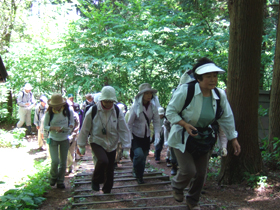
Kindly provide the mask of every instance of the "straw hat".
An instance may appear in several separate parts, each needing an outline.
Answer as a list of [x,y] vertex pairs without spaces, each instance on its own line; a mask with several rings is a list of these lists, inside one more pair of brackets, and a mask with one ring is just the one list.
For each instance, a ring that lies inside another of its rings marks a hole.
[[118,102],[116,97],[115,90],[113,87],[109,86],[104,86],[101,91],[101,95],[99,96],[98,101],[102,101],[105,100]]
[[50,100],[48,100],[48,101],[49,106],[53,106],[52,107],[65,105],[67,100],[64,98],[63,98],[61,94],[57,93],[56,93],[52,95]]
[[137,97],[146,92],[158,93],[157,92],[157,90],[151,88],[151,85],[148,83],[144,83],[140,85],[139,88],[139,93],[135,96]]

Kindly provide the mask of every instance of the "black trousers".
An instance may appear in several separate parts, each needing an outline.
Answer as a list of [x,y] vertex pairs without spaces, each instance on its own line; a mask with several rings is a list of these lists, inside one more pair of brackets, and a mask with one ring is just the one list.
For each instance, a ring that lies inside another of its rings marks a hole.
[[93,143],[90,143],[93,152],[97,159],[94,172],[93,171],[92,182],[93,182],[97,184],[101,184],[104,183],[102,190],[105,191],[110,192],[113,186],[114,178],[114,165],[116,153],[116,150],[115,150],[111,152],[106,152],[103,147],[97,144]]

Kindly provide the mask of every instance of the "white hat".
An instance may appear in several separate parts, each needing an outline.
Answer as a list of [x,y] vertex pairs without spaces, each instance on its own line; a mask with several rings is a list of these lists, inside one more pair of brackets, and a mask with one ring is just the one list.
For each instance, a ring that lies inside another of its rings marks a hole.
[[26,83],[24,87],[25,90],[32,90],[33,89],[31,85],[28,83]]
[[225,71],[216,66],[214,63],[209,63],[202,65],[195,69],[195,73],[199,75],[200,75],[213,72],[218,72],[216,73],[221,74],[225,73]]
[[158,110],[158,114],[160,115],[164,115],[164,108],[163,107],[159,107]]
[[98,100],[101,101],[105,100],[118,102],[116,97],[115,90],[113,87],[109,86],[104,86],[101,91],[101,95],[100,95]]
[[48,100],[46,96],[44,95],[43,94],[40,98],[40,101],[46,103],[47,105]]
[[144,83],[140,85],[139,88],[139,93],[135,96],[137,97],[146,92],[158,93],[156,92],[159,92],[155,89],[152,89],[150,84],[148,83]]

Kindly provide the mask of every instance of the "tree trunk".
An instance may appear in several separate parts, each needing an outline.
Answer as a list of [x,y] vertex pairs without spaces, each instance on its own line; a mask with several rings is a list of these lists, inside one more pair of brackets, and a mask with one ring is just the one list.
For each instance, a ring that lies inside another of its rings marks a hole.
[[[280,139],[280,131],[279,127],[280,123],[280,110],[279,106],[280,102],[280,83],[279,85],[280,77],[280,15],[278,15],[277,35],[276,42],[275,56],[274,60],[273,75],[271,93],[270,98],[269,119],[269,149],[271,153],[273,151],[273,147],[272,142],[273,144],[273,138],[276,137]],[[280,11],[280,6],[279,8],[279,13]]]
[[245,1],[229,0],[230,24],[229,56],[228,73],[228,84],[227,89],[228,99],[231,105],[235,118],[236,128],[238,132],[238,139],[241,146],[241,154],[237,157],[233,155],[234,152],[230,140],[228,144],[228,156],[222,159],[222,166],[219,178],[219,183],[227,184],[240,183],[244,176],[244,172],[248,172],[254,174],[262,170],[262,161],[258,141],[258,104],[259,80],[261,61],[261,52],[263,13],[263,0],[247,0]]

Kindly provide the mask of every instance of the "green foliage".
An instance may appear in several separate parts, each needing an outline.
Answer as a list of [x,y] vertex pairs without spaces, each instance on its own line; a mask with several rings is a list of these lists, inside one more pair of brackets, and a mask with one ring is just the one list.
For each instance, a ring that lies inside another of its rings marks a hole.
[[37,209],[40,204],[46,199],[42,197],[41,196],[50,188],[47,175],[49,170],[49,165],[42,162],[36,162],[35,165],[39,172],[32,176],[29,176],[29,181],[20,185],[14,186],[16,187],[15,189],[11,189],[5,192],[3,196],[0,196],[0,209]]
[[[274,137],[272,143],[271,141],[269,145],[267,138],[263,139],[261,143],[262,143],[262,146],[263,150],[261,154],[264,161],[267,166],[273,169],[279,169],[280,167],[280,139],[276,137]],[[270,145],[272,145],[272,148],[270,148]]]
[[259,174],[251,174],[248,172],[244,172],[244,177],[247,183],[247,185],[253,188],[260,187],[265,188],[263,187],[267,187],[267,176],[266,176]]
[[26,140],[24,139],[25,135],[26,128],[15,128],[15,129],[8,131],[6,131],[2,129],[0,129],[0,148],[4,148],[11,147],[15,148],[22,147],[25,145]]
[[221,162],[221,157],[219,156],[217,157],[211,157],[209,161],[208,171],[207,175],[207,179],[216,178],[220,172]]
[[268,113],[268,109],[263,108],[262,105],[260,105],[258,111],[258,116],[262,117],[267,115]]

